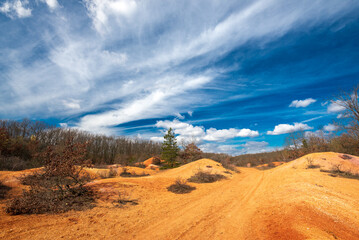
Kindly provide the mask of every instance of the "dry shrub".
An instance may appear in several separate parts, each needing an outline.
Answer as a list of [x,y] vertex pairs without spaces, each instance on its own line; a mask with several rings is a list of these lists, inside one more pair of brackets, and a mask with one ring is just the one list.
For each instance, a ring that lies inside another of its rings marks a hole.
[[131,193],[126,191],[120,191],[118,194],[118,199],[113,202],[113,203],[115,207],[121,207],[121,208],[125,206],[132,205],[137,205],[139,204],[139,200],[131,197]]
[[319,171],[329,173],[329,176],[335,177],[339,176],[341,177],[353,179],[359,179],[359,174],[355,174],[348,171],[345,171],[341,170],[341,166],[339,165],[335,165],[331,168],[333,169],[327,170],[322,169]]
[[179,178],[175,181],[176,182],[168,187],[167,188],[168,191],[178,194],[184,194],[189,193],[197,188],[189,185],[188,185],[186,180],[183,180]]
[[11,187],[4,185],[0,180],[0,200],[5,198],[6,195],[9,190],[11,190]]
[[206,172],[202,170],[198,170],[196,174],[192,176],[188,179],[189,182],[200,183],[210,183],[218,181],[226,178],[224,175],[220,174],[213,174],[209,172]]
[[339,156],[341,157],[341,158],[345,160],[352,159],[352,157],[348,155],[344,154]]
[[161,159],[159,157],[155,156],[154,158],[153,156],[152,164],[157,165],[161,165]]
[[91,180],[89,176],[82,168],[91,166],[85,159],[86,149],[86,144],[77,143],[73,143],[73,139],[69,138],[66,142],[65,146],[49,147],[44,154],[45,165],[43,169],[23,178],[22,183],[30,186],[29,190],[24,190],[22,195],[11,200],[7,205],[6,212],[10,214],[28,214],[52,212],[52,213],[63,212],[73,209],[79,210],[86,208],[91,207],[93,202],[93,192],[84,185]]
[[220,161],[220,162],[224,168],[227,168],[225,169],[230,170],[236,173],[240,173],[240,172],[236,167],[235,165],[231,164],[230,159],[231,158],[227,158],[224,160]]
[[307,162],[307,169],[321,168],[320,167],[320,165],[317,165],[313,163],[315,161],[311,158],[309,157],[306,158]]
[[81,187],[76,187],[78,188],[73,188],[69,191],[62,192],[59,190],[48,189],[38,188],[32,188],[28,191],[23,191],[22,196],[13,199],[7,204],[6,212],[12,215],[25,214],[53,213],[64,212],[71,210],[82,210],[87,209],[93,207],[93,202],[94,200],[92,196],[93,194],[89,189]]

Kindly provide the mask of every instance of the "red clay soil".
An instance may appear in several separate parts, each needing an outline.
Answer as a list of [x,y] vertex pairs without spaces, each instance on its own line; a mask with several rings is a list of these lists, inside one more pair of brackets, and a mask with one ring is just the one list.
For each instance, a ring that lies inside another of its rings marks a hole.
[[[344,160],[336,153],[319,153],[309,155],[269,170],[263,171],[252,168],[240,168],[241,174],[229,172],[216,162],[208,159],[203,159],[178,168],[159,172],[147,177],[139,178],[114,178],[97,180],[90,184],[97,192],[99,199],[95,208],[80,212],[72,211],[61,214],[51,214],[12,216],[6,215],[2,210],[0,221],[0,239],[7,239],[349,239],[359,239],[359,180],[339,177],[332,177],[318,169],[307,169],[307,157],[313,159],[313,164],[318,164],[325,168],[340,162],[347,167],[352,167],[353,172],[359,170],[348,160]],[[208,184],[189,184],[198,188],[188,194],[175,194],[167,191],[166,187],[170,186],[178,176],[186,179],[200,169],[226,175],[228,179]],[[121,207],[112,202],[119,199],[119,193],[122,198],[138,201],[139,205],[128,205]],[[6,184],[12,181],[13,172],[0,172],[0,179]],[[13,181],[13,187],[22,188]],[[0,205],[5,206],[4,200]]]

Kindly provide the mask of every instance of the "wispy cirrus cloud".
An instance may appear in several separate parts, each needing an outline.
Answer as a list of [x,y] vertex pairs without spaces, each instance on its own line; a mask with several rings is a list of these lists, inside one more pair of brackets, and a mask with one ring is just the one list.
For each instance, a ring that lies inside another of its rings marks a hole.
[[[317,27],[333,32],[345,25],[335,26],[337,20],[345,17],[347,13],[359,8],[359,4],[349,0],[287,1],[283,0],[229,1],[223,2],[207,0],[189,1],[173,1],[166,4],[159,0],[140,1],[134,0],[94,0],[72,1],[42,0],[36,1],[8,0],[0,5],[0,14],[4,14],[5,26],[0,32],[4,36],[0,40],[0,103],[0,115],[15,119],[27,116],[44,119],[49,118],[68,119],[68,126],[104,134],[122,134],[120,125],[146,119],[146,125],[152,125],[159,119],[168,119],[173,116],[182,119],[187,115],[201,126],[205,125],[200,119],[209,119],[202,135],[197,137],[204,141],[221,141],[223,146],[228,145],[227,150],[234,147],[226,142],[238,137],[257,137],[259,132],[250,129],[252,123],[263,117],[260,113],[270,115],[267,109],[272,109],[271,99],[265,100],[266,106],[253,105],[253,97],[261,98],[284,86],[276,75],[275,68],[263,69],[276,56],[283,45],[276,42],[288,36],[293,36],[304,29],[308,32]],[[293,107],[306,107],[313,103],[314,99],[300,95],[282,102],[289,102],[293,99],[303,99],[293,103]],[[235,128],[226,121],[232,119],[249,123],[241,129]],[[295,124],[274,129],[273,133],[291,131],[296,129]],[[289,48],[296,49],[290,45],[299,43],[289,38],[283,44]],[[298,62],[292,62],[304,69],[317,65]],[[236,104],[227,108],[217,107],[220,102]],[[259,69],[259,75],[254,77],[249,75]],[[289,71],[281,69],[276,72]],[[266,48],[273,43],[272,48]]]

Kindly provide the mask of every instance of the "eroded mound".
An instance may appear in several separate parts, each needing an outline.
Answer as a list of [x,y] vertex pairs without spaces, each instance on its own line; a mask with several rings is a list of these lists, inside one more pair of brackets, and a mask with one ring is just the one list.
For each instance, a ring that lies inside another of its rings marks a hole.
[[161,174],[162,177],[175,178],[182,177],[180,178],[187,179],[195,174],[196,172],[201,171],[205,171],[214,174],[221,174],[227,176],[233,175],[232,174],[232,172],[231,172],[226,169],[219,163],[213,160],[209,159],[201,159],[187,164],[180,167],[164,171]]
[[353,174],[359,174],[359,158],[355,156],[351,155],[332,152],[325,152],[321,153],[314,153],[306,155],[282,167],[308,168],[308,166],[312,165],[323,170],[328,171],[334,170],[339,168],[342,172],[349,172]]

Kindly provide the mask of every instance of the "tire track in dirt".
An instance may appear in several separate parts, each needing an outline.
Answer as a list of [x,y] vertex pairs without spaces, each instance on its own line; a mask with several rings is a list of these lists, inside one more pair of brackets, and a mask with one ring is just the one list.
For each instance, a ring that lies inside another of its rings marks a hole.
[[[211,192],[205,197],[199,200],[199,203],[188,205],[184,211],[199,206],[192,206],[199,204],[202,208],[201,213],[191,217],[194,219],[186,223],[186,229],[181,229],[181,233],[172,234],[173,239],[190,239],[197,238],[204,239],[208,237],[210,238],[217,234],[221,235],[230,232],[233,234],[233,230],[225,229],[232,224],[225,224],[228,226],[221,226],[222,230],[216,228],[217,224],[221,225],[222,221],[233,215],[243,216],[244,209],[247,202],[251,200],[254,196],[256,191],[262,183],[264,178],[264,172],[260,172],[256,170],[250,169],[248,173],[240,173],[245,176],[238,175],[233,179],[229,180]],[[238,230],[238,226],[243,224],[245,222],[245,218],[240,218],[239,221],[234,224]],[[165,222],[169,223],[170,219],[168,219],[163,221]],[[167,236],[165,239],[169,239]]]

